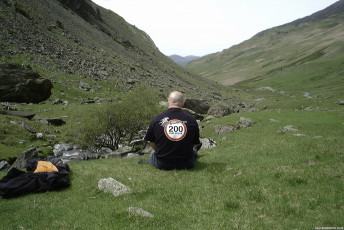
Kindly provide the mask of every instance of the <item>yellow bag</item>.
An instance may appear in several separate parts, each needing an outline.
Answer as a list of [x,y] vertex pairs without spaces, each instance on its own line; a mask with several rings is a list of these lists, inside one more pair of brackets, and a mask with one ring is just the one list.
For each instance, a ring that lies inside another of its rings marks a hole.
[[58,172],[58,170],[51,162],[45,161],[38,161],[38,163],[35,171],[34,172],[34,173],[43,172],[54,172],[54,171]]

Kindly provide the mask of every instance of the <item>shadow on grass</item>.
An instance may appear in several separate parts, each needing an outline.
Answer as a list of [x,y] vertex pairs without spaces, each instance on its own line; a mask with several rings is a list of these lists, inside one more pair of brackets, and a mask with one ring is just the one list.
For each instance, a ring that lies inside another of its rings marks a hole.
[[227,163],[211,162],[209,163],[208,161],[207,163],[199,161],[196,161],[196,164],[194,168],[190,170],[195,171],[203,171],[205,170],[215,172],[222,172],[226,170],[226,168],[228,165]]

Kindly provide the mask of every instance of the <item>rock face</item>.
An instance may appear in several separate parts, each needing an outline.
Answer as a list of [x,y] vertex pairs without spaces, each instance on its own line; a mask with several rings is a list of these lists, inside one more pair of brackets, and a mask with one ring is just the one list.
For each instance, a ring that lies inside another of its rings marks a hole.
[[0,101],[5,102],[31,103],[38,103],[43,101],[47,99],[51,96],[51,90],[53,86],[50,80],[42,78],[39,74],[33,71],[29,68],[24,67],[18,64],[6,63],[0,63]]
[[239,110],[234,106],[221,102],[217,104],[214,104],[216,105],[210,107],[208,111],[208,114],[216,117],[223,117],[228,115],[232,113],[238,112]]
[[210,107],[210,106],[203,102],[199,100],[195,99],[185,99],[184,107],[196,112],[196,113],[205,114],[207,113]]

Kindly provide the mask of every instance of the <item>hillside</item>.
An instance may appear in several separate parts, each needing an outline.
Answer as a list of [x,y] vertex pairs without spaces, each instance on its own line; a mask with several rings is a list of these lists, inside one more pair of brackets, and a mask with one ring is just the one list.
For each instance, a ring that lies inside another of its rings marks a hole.
[[179,55],[172,55],[168,57],[173,60],[176,63],[181,66],[185,66],[189,63],[200,58],[199,56],[195,56],[191,55],[184,57],[183,57]]
[[341,0],[325,9],[302,19],[280,26],[263,31],[252,37],[252,38],[221,52],[206,56],[187,65],[186,68],[192,72],[196,73],[225,85],[238,85],[256,88],[264,86],[270,86],[277,90],[290,91],[302,91],[307,90],[316,92],[320,90],[331,90],[335,92],[343,92],[344,80],[344,1]]
[[[143,83],[151,87],[159,88],[162,92],[178,89],[198,97],[202,96],[210,101],[214,99],[214,92],[219,90],[219,86],[208,80],[192,75],[173,63],[170,59],[162,54],[155,45],[151,38],[143,31],[127,23],[122,17],[111,11],[98,6],[89,0],[70,0],[66,1],[58,0],[47,1],[43,0],[6,0],[0,2],[0,61],[20,64],[25,66],[29,66],[44,77],[52,80],[54,84],[52,101],[56,97],[64,99],[73,100],[73,94],[79,94],[78,84],[81,80],[90,85],[97,95],[92,95],[100,97],[109,96],[108,90],[119,91],[126,91],[138,83]],[[67,92],[60,93],[67,85],[71,89]]]

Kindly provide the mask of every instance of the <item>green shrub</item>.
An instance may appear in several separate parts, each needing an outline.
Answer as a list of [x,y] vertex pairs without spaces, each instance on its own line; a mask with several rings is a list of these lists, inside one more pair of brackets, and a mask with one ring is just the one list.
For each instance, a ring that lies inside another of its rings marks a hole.
[[77,135],[75,135],[77,144],[82,148],[97,151],[104,147],[112,149],[118,149],[120,142],[125,140],[125,141],[130,142],[139,131],[146,128],[151,120],[159,111],[157,93],[148,89],[142,87],[138,87],[122,97],[122,101],[113,103],[108,103],[103,105],[99,108],[89,113],[89,115],[79,126]]

